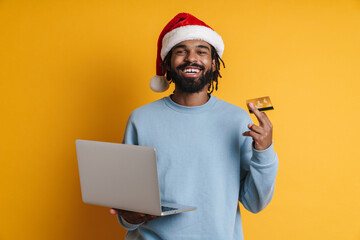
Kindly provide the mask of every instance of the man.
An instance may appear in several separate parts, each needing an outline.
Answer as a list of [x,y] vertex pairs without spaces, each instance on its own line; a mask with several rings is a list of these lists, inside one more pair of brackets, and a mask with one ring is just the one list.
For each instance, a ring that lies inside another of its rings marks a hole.
[[128,230],[126,239],[226,239],[243,239],[241,218],[238,203],[241,202],[246,209],[255,213],[263,209],[270,201],[273,194],[278,163],[277,156],[273,149],[272,140],[272,125],[265,113],[259,112],[253,105],[249,106],[259,120],[259,126],[253,124],[250,117],[245,110],[214,97],[210,93],[217,88],[221,58],[224,47],[221,37],[207,25],[190,14],[180,13],[171,20],[161,33],[158,41],[157,76],[151,79],[150,87],[157,92],[165,91],[168,87],[168,81],[176,83],[174,94],[136,109],[129,118],[125,132],[124,143],[156,147],[161,199],[167,202],[176,202],[197,207],[196,211],[160,217],[114,209],[109,210],[113,214],[118,214],[120,223]]

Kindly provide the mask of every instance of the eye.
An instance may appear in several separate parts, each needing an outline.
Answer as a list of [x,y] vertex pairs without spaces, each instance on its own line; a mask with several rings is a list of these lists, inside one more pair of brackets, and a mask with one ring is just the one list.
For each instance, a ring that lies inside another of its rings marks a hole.
[[176,49],[175,54],[180,55],[184,54],[187,52],[184,50],[179,50],[181,49],[177,50]]

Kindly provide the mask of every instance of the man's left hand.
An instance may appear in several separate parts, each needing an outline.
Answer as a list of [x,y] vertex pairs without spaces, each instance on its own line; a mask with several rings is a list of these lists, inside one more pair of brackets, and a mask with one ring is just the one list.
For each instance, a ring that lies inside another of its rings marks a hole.
[[249,136],[253,138],[254,142],[254,146],[256,150],[264,150],[271,146],[272,142],[272,131],[273,127],[270,121],[267,116],[264,112],[260,112],[252,103],[249,103],[249,107],[253,113],[254,113],[257,118],[259,122],[259,127],[254,124],[248,124],[248,128],[251,130],[243,133],[244,136]]

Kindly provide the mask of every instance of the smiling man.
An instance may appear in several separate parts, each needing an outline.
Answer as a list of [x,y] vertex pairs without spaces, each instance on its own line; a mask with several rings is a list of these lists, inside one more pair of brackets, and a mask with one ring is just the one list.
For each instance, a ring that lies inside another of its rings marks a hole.
[[255,213],[265,208],[272,198],[278,165],[278,160],[272,144],[272,125],[266,114],[258,111],[253,105],[249,106],[259,120],[259,125],[253,124],[249,115],[245,110],[217,98],[211,94],[218,86],[219,71],[224,45],[221,37],[205,23],[187,13],[180,13],[166,25],[159,38],[157,61],[157,75],[150,80],[150,88],[157,92],[164,92],[172,81],[175,85],[175,92],[169,96],[134,110],[128,120],[123,143],[156,147],[161,199],[165,202],[175,202],[197,207],[196,211],[177,214],[164,217],[159,217],[115,209],[111,209],[110,213],[117,214],[120,222],[128,231],[126,239],[207,239],[243,239],[242,224],[239,206],[239,201],[248,210]]

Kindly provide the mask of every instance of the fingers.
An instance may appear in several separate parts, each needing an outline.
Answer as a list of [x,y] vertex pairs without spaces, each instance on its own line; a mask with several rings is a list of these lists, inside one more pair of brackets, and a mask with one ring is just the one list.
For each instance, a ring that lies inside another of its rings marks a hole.
[[255,149],[260,150],[264,150],[268,148],[272,143],[272,134],[273,128],[271,123],[266,114],[261,112],[251,103],[249,103],[249,107],[251,110],[256,116],[259,122],[259,126],[256,126],[256,125],[252,123],[248,124],[248,128],[251,130],[243,133],[243,136],[248,136],[252,137]]
[[251,137],[256,141],[258,138],[259,140],[261,135],[253,131],[247,131],[243,133],[243,136],[249,136]]
[[133,213],[131,214],[127,214],[121,215],[126,221],[130,223],[137,224],[144,222],[150,221],[153,220],[159,216],[157,216],[151,215],[139,213]]
[[255,132],[256,133],[260,134],[264,134],[265,132],[265,130],[264,129],[260,127],[255,125],[256,124],[248,124],[248,128]]
[[262,112],[261,112],[251,103],[249,103],[249,107],[252,112],[254,113],[258,120],[261,127],[262,126],[269,125],[269,122],[271,126],[271,124],[266,114]]
[[265,119],[267,122],[270,128],[273,128],[272,124],[267,116],[268,115],[264,112],[262,113],[265,115]]
[[118,214],[118,211],[114,209],[110,209],[110,214],[114,215]]
[[148,221],[152,220],[158,217],[158,216],[141,213],[133,212],[124,210],[116,209],[110,209],[110,214],[115,215],[115,214],[119,214],[122,217],[128,222],[133,224],[137,224]]

